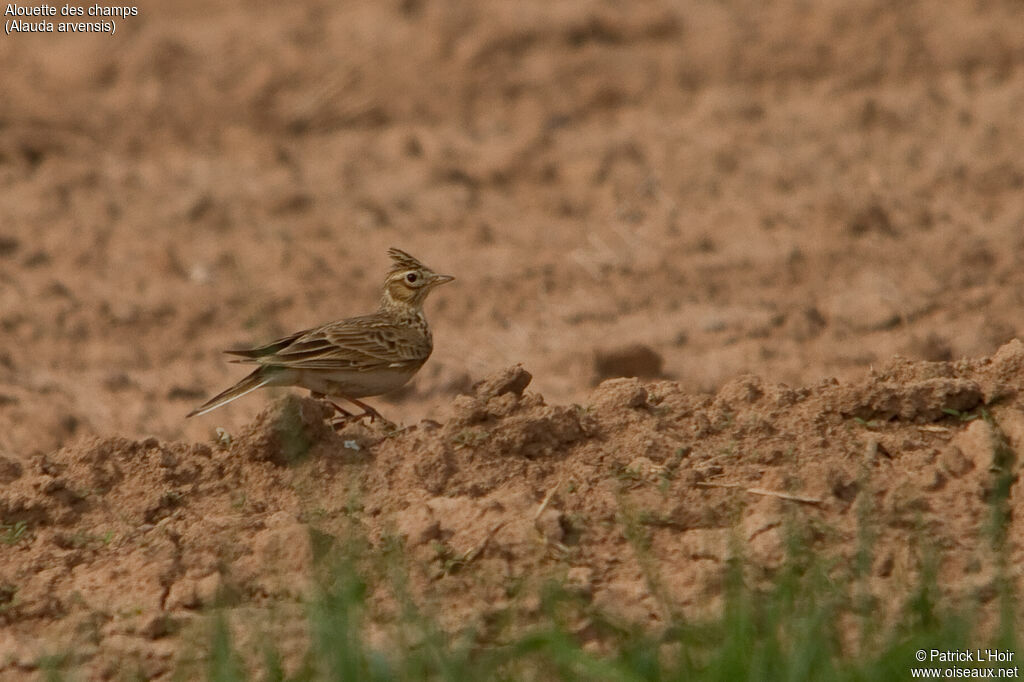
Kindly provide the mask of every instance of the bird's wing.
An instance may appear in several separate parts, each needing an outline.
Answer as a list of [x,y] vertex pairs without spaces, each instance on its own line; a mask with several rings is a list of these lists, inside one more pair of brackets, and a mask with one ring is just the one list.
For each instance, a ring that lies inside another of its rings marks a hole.
[[372,315],[335,322],[289,337],[263,347],[269,351],[256,359],[262,364],[298,369],[370,371],[387,368],[414,369],[423,363],[431,353],[431,341],[418,329],[396,325],[390,321]]
[[245,358],[244,360],[232,360],[232,362],[249,363],[260,362],[260,358],[273,355],[292,344],[299,338],[316,330],[314,329],[307,329],[276,340],[268,344],[258,347],[250,349],[246,349],[226,350],[225,353]]

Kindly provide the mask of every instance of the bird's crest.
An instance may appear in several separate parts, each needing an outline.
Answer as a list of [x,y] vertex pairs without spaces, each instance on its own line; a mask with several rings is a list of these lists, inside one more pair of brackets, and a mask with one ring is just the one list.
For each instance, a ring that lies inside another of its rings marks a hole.
[[394,262],[390,272],[411,269],[427,269],[422,263],[407,253],[397,248],[389,248],[388,253]]

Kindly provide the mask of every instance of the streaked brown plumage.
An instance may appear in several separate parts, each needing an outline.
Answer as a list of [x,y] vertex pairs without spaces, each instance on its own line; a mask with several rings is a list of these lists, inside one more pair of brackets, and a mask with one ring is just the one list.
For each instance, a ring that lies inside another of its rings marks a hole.
[[[189,413],[188,417],[204,414],[259,388],[267,386],[297,386],[310,390],[315,397],[343,398],[365,410],[361,416],[379,417],[378,412],[358,399],[383,394],[403,386],[422,366],[432,353],[432,336],[423,312],[423,304],[431,289],[455,279],[447,275],[439,275],[405,252],[392,247],[388,252],[394,263],[384,283],[379,309],[373,314],[339,320],[293,334],[257,348],[225,351],[240,358],[232,362],[259,364],[258,368],[234,385]],[[353,416],[335,404],[336,409],[345,417]]]

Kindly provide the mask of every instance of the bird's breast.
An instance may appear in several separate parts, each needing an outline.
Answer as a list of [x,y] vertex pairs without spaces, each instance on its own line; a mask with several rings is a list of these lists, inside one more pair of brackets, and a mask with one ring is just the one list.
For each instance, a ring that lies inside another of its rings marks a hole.
[[387,367],[363,372],[351,370],[326,371],[320,370],[301,370],[296,384],[314,392],[330,395],[358,398],[381,395],[397,389],[406,384],[420,367],[421,363],[411,366],[405,364],[399,367]]

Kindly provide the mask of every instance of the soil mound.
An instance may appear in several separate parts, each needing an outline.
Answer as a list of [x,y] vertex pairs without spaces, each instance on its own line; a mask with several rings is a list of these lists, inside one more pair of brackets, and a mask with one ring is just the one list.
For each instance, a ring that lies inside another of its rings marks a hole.
[[[953,596],[996,594],[994,567],[985,558],[997,476],[1017,476],[1016,450],[1024,443],[1024,404],[1019,395],[1024,346],[1015,340],[990,358],[952,363],[898,360],[858,381],[791,388],[747,376],[732,381],[714,396],[693,395],[671,381],[607,380],[581,405],[551,405],[529,389],[531,375],[519,365],[491,375],[449,404],[450,418],[391,431],[378,424],[353,424],[337,433],[324,421],[330,411],[313,399],[290,397],[274,402],[235,438],[223,432],[216,444],[89,438],[21,466],[5,461],[0,502],[5,559],[0,569],[0,660],[8,673],[31,671],[45,652],[71,651],[88,676],[108,676],[132,660],[146,676],[168,676],[201,631],[203,607],[220,604],[239,614],[275,613],[276,638],[286,654],[302,651],[302,600],[315,585],[317,560],[356,526],[372,547],[405,546],[413,594],[436,603],[446,627],[486,626],[489,615],[513,606],[529,619],[531,603],[511,604],[508,583],[558,577],[621,620],[655,627],[672,612],[704,614],[719,602],[725,562],[741,547],[757,579],[770,576],[783,562],[787,527],[795,522],[815,524],[814,549],[840,563],[854,561],[860,524],[870,523],[876,536],[869,588],[891,605],[915,583],[922,551],[938,551],[941,586]],[[1011,562],[1020,558],[1019,496],[1014,486],[1009,498]]]

